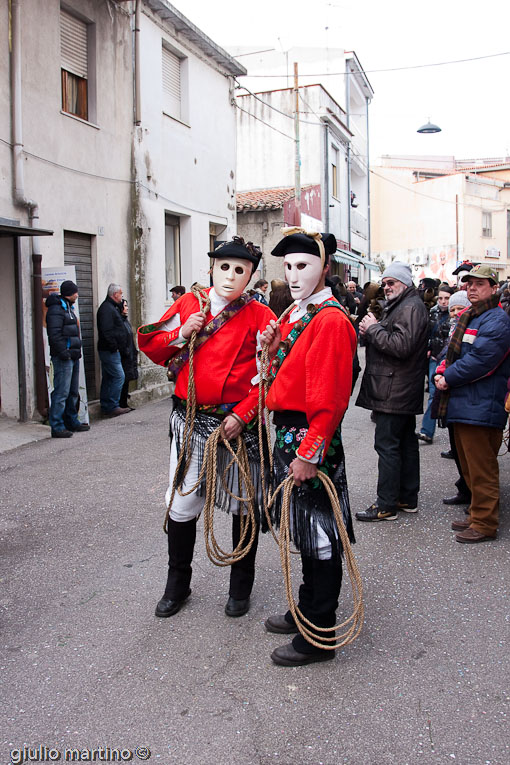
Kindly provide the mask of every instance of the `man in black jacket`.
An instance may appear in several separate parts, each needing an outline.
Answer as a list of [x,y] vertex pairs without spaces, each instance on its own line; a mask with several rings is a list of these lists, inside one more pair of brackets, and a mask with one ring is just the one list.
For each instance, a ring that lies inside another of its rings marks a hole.
[[420,480],[418,442],[416,432],[416,415],[423,412],[424,377],[427,363],[428,325],[427,310],[413,285],[411,269],[407,264],[395,261],[382,274],[382,284],[387,303],[379,322],[370,312],[360,323],[360,333],[366,341],[366,367],[356,405],[373,410],[375,421],[375,448],[379,456],[378,469],[377,500],[366,510],[356,513],[356,518],[361,521],[393,520],[397,518],[397,511],[416,512]]
[[101,411],[104,416],[112,417],[127,413],[132,410],[126,407],[120,407],[119,403],[121,393],[125,378],[121,357],[126,345],[126,334],[121,313],[122,295],[122,288],[117,284],[113,283],[108,286],[107,296],[97,311],[98,350],[101,363],[102,375],[100,394]]
[[74,304],[78,297],[78,288],[72,281],[67,280],[61,283],[60,294],[51,293],[46,300],[47,312],[46,318],[47,332],[53,369],[53,388],[49,416],[52,438],[69,438],[76,432],[89,430],[89,425],[78,420],[79,380],[79,362],[82,344],[78,320],[74,310]]

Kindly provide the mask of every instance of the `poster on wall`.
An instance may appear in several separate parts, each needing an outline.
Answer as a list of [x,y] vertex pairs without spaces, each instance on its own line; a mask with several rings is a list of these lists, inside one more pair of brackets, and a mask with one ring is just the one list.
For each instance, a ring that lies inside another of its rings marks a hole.
[[418,270],[417,279],[419,280],[426,277],[437,279],[444,283],[455,285],[457,280],[452,272],[455,270],[458,264],[456,246],[451,245],[435,248],[426,248],[428,265]]
[[[48,392],[50,399],[53,388],[53,371],[46,328],[46,316],[47,310],[45,302],[47,297],[53,293],[59,293],[61,283],[66,280],[70,280],[76,283],[76,277],[75,266],[65,266],[57,268],[42,268],[43,320],[43,333],[45,364]],[[79,403],[78,418],[81,423],[89,424],[89,417],[84,365],[83,354],[80,359],[79,368]],[[74,308],[78,321],[80,321],[79,312],[79,297],[77,301],[74,305]]]

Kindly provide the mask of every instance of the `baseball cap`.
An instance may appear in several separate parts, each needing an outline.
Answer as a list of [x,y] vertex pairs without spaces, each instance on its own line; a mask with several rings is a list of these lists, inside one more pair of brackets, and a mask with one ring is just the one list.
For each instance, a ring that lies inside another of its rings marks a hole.
[[480,264],[475,266],[465,275],[461,278],[461,282],[467,282],[471,277],[482,278],[490,280],[494,285],[498,285],[498,275],[496,271],[489,265]]

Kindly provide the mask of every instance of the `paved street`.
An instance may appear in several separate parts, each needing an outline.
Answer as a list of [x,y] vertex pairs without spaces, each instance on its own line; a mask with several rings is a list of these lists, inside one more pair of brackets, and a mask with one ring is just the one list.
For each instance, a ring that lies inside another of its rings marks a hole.
[[[194,567],[193,594],[185,608],[172,619],[156,620],[153,609],[163,590],[166,564],[165,539],[161,528],[167,468],[169,401],[158,401],[117,419],[95,422],[89,433],[77,434],[70,440],[41,440],[0,455],[2,569],[2,666],[4,709],[1,762],[8,763],[12,749],[45,746],[63,753],[65,749],[150,747],[150,762],[195,764],[366,765],[455,762],[464,765],[507,765],[510,760],[509,701],[510,455],[501,458],[503,520],[498,541],[471,547],[455,543],[449,522],[463,513],[442,506],[441,497],[454,493],[454,462],[438,457],[447,440],[442,430],[432,446],[421,445],[423,486],[419,514],[380,524],[355,524],[358,541],[355,550],[365,586],[366,621],[359,639],[327,664],[289,669],[273,666],[268,655],[285,640],[263,631],[266,616],[286,609],[278,551],[270,537],[262,538],[252,608],[247,616],[237,620],[224,617],[228,571],[214,568],[205,557],[203,539],[199,536]],[[375,497],[376,463],[369,413],[352,406],[345,420],[344,435],[353,511],[367,507]],[[349,585],[345,583],[339,616],[350,614]]]

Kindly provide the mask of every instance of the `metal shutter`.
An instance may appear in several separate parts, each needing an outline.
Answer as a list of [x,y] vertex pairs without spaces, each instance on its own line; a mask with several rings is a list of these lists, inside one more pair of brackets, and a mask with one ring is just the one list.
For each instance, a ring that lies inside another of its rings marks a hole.
[[64,265],[74,265],[76,270],[76,283],[78,287],[79,297],[78,301],[86,384],[89,402],[96,398],[96,365],[94,334],[94,319],[93,296],[91,236],[74,232],[64,231]]
[[180,119],[181,115],[181,84],[180,69],[181,63],[179,58],[165,46],[162,46],[162,75],[163,97],[163,110],[173,117]]
[[60,23],[61,45],[61,64],[62,68],[82,78],[87,78],[88,68],[87,25],[83,22],[65,11],[61,10]]

